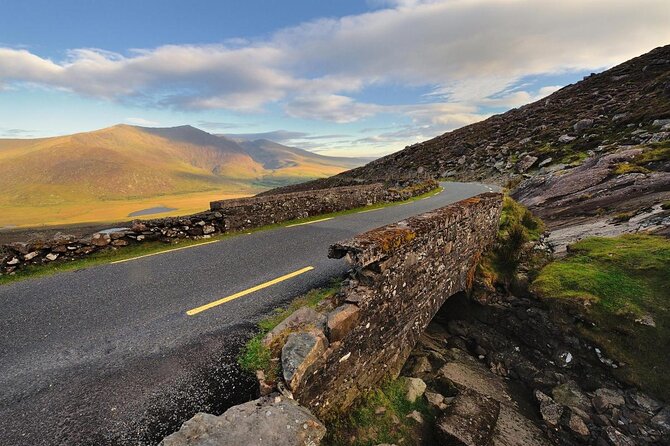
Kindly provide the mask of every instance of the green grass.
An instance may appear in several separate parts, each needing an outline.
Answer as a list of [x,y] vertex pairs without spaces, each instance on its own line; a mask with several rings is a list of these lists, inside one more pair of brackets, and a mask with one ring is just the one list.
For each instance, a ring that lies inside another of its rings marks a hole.
[[621,175],[631,173],[645,173],[645,174],[650,172],[649,170],[641,166],[627,162],[623,162],[615,165],[612,173],[616,175]]
[[488,288],[493,289],[495,284],[502,284],[506,286],[510,284],[524,255],[524,247],[527,242],[538,240],[545,230],[544,223],[521,204],[506,195],[503,200],[503,206],[501,214],[497,238],[493,246],[482,259],[478,267],[478,274]]
[[661,208],[664,210],[670,210],[670,200],[668,201],[666,201],[661,204]]
[[[377,389],[371,391],[359,399],[356,405],[345,414],[329,422],[327,427],[328,432],[323,444],[333,446],[371,446],[385,443],[392,444],[415,445],[420,444],[422,433],[422,427],[413,420],[406,418],[408,414],[415,410],[421,413],[424,419],[424,425],[431,426],[433,417],[424,398],[418,398],[413,404],[405,399],[405,388],[404,377],[399,379],[385,382]],[[386,410],[380,414],[375,413],[380,406]]]
[[[659,350],[659,346],[670,346],[670,247],[670,240],[656,236],[637,234],[610,238],[589,238],[571,246],[571,254],[566,258],[552,262],[542,270],[532,286],[533,291],[550,302],[566,305],[582,313],[583,317],[594,324],[581,326],[580,330],[587,338],[601,346],[609,356],[627,365],[616,371],[620,377],[665,399],[670,400],[670,376],[666,373],[670,366],[670,357]],[[634,320],[650,314],[656,324],[656,328],[639,324]]]
[[159,242],[146,242],[114,250],[110,249],[98,252],[83,258],[67,262],[63,261],[53,262],[49,264],[29,266],[19,270],[14,275],[0,275],[0,285],[31,278],[48,276],[68,271],[79,270],[94,266],[151,254],[170,251],[176,248],[201,244],[249,233],[274,229],[300,223],[306,223],[325,218],[330,218],[357,213],[358,212],[389,207],[411,202],[435,195],[441,192],[443,188],[439,188],[403,201],[378,203],[373,205],[331,213],[312,216],[246,230],[215,235],[208,239],[180,239],[171,244]]
[[238,363],[242,369],[252,374],[259,370],[264,371],[267,381],[274,381],[278,375],[278,364],[274,364],[272,360],[274,352],[270,348],[266,347],[262,344],[263,337],[299,308],[306,306],[313,308],[326,299],[335,295],[340,289],[341,285],[341,281],[337,280],[333,280],[329,286],[312,290],[300,297],[294,300],[286,307],[275,309],[272,314],[258,322],[258,333],[250,340],[244,346],[238,358]]
[[630,220],[635,214],[634,212],[624,212],[616,214],[612,219],[616,222],[626,222]]

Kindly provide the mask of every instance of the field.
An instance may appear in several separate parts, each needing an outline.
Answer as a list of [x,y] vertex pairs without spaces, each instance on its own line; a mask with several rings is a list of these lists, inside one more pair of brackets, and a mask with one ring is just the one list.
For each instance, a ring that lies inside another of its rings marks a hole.
[[73,224],[125,222],[134,219],[128,215],[133,212],[156,207],[175,208],[170,212],[148,215],[135,218],[154,218],[190,214],[208,209],[210,201],[253,195],[261,190],[246,189],[235,192],[227,192],[211,191],[122,200],[73,202],[56,205],[32,206],[6,205],[0,204],[0,229],[5,228],[39,227],[50,226],[64,226]]

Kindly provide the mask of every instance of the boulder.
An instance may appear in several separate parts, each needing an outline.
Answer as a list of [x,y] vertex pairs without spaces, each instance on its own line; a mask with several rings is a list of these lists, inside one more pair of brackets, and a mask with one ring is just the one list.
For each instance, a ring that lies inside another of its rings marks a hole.
[[568,424],[568,426],[572,432],[581,437],[587,437],[590,435],[590,431],[584,421],[580,417],[573,413],[570,417]]
[[282,349],[281,356],[281,360],[283,376],[285,381],[291,390],[295,390],[298,386],[304,374],[309,368],[326,350],[328,342],[322,332],[315,330],[307,332],[302,332],[292,333],[288,336],[287,340]]
[[336,308],[327,315],[327,333],[330,342],[334,342],[341,341],[350,330],[355,326],[359,319],[360,310],[358,306],[346,303]]
[[306,409],[291,399],[270,396],[232,407],[219,416],[203,413],[199,413],[183,424],[179,431],[163,439],[159,446],[298,446],[319,445],[326,432],[325,426]]
[[657,119],[652,122],[652,126],[657,127],[662,127],[666,125],[670,124],[670,119]]
[[456,444],[463,444],[467,446],[475,446],[490,445],[500,411],[500,402],[470,390],[460,393],[447,408],[445,412],[436,422],[436,434],[439,444],[445,446]]
[[325,323],[326,317],[322,314],[309,307],[305,306],[295,311],[265,335],[261,343],[267,348],[287,330],[295,331],[300,328],[305,328],[312,327],[322,331],[325,327]]
[[423,395],[426,389],[426,383],[422,379],[410,377],[405,379],[405,397],[407,401],[413,403],[419,398]]

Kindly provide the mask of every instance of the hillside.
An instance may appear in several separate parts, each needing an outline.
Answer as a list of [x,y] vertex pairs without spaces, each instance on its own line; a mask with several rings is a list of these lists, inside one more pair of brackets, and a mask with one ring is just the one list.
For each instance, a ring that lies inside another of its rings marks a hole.
[[0,139],[0,217],[0,226],[71,223],[90,221],[111,221],[127,219],[129,213],[153,207],[172,208],[175,214],[201,210],[213,199],[254,194],[271,186],[283,185],[336,174],[355,165],[357,160],[325,157],[262,140],[243,144],[187,126],[168,128],[147,128],[125,125],[118,125],[101,130],[59,137],[35,139]]
[[[327,187],[335,184],[382,179],[389,180],[427,175],[437,178],[448,178],[462,180],[490,181],[504,184],[510,178],[522,173],[538,174],[543,166],[547,169],[560,169],[577,164],[589,155],[589,151],[602,152],[613,150],[618,146],[644,143],[654,120],[670,118],[670,45],[656,49],[599,74],[592,74],[581,81],[565,87],[543,99],[413,145],[363,166],[330,178],[287,188],[292,190]],[[524,159],[527,155],[536,156],[536,160]]]

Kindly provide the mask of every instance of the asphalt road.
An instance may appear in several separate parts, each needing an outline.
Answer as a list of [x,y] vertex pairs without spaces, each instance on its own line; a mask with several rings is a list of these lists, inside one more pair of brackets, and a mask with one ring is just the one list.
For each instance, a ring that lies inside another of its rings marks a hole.
[[345,261],[327,259],[328,245],[376,227],[395,222],[489,190],[489,186],[472,183],[445,183],[443,192],[428,199],[299,226],[279,228],[231,238],[212,243],[114,264],[110,264],[0,286],[0,446],[151,444],[198,411],[219,411],[253,396],[254,384],[235,367],[235,358],[241,344],[250,337],[256,322],[277,307],[347,271]]

